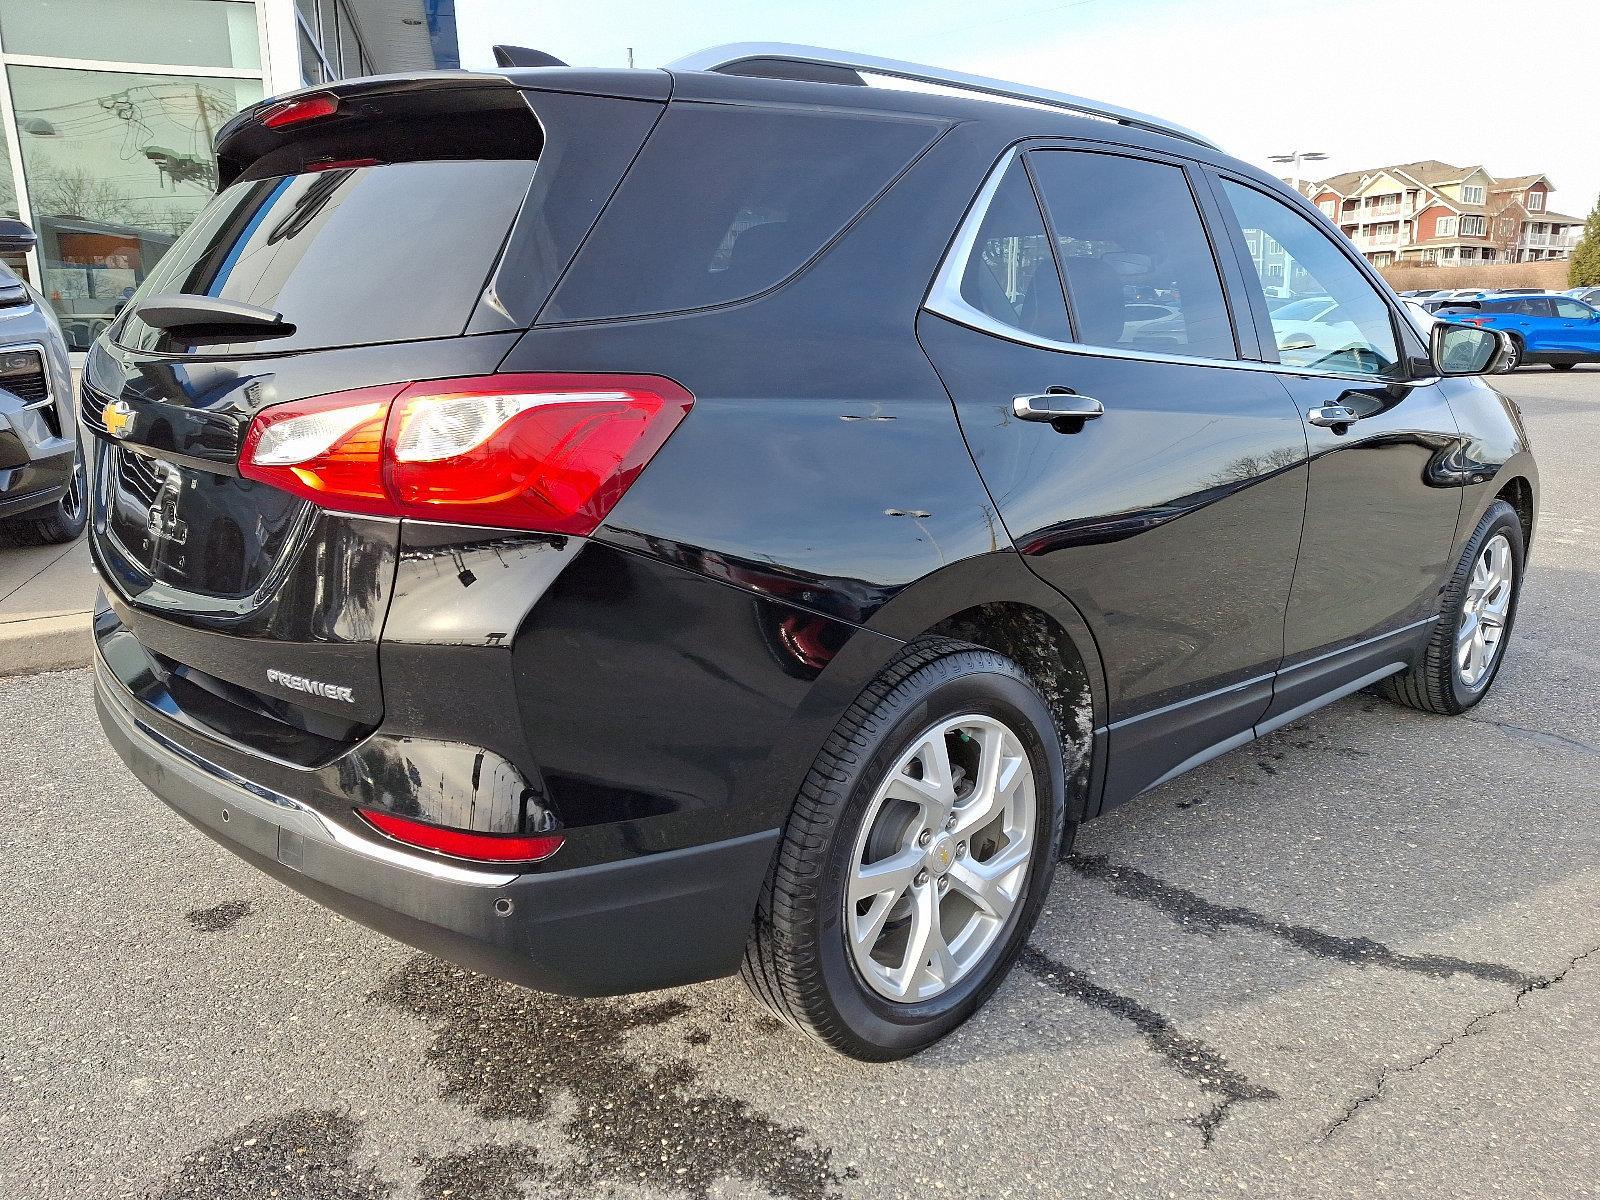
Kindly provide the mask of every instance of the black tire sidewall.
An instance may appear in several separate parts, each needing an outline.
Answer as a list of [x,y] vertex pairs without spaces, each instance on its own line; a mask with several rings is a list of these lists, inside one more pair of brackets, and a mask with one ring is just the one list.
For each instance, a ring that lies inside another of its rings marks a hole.
[[[983,660],[1010,668],[1010,662],[980,651],[971,670],[927,682],[923,696],[897,706],[884,733],[875,740],[861,764],[838,785],[849,792],[828,844],[825,880],[818,894],[816,952],[828,999],[840,1022],[876,1056],[895,1057],[920,1049],[961,1024],[995,990],[1031,929],[1053,878],[1065,807],[1065,774],[1059,743],[1048,706],[1017,672],[989,669]],[[1039,813],[1034,854],[1023,899],[1011,916],[1011,924],[976,969],[947,993],[920,1003],[896,1003],[876,994],[862,978],[847,945],[844,927],[844,890],[860,825],[879,783],[917,736],[940,720],[966,712],[992,716],[1012,729],[1023,743],[1034,772]],[[926,668],[906,682],[915,683]]]
[[[1458,564],[1459,587],[1445,615],[1449,626],[1449,653],[1444,656],[1443,669],[1448,672],[1446,684],[1459,712],[1476,705],[1490,690],[1504,662],[1518,609],[1524,572],[1525,548],[1521,523],[1514,510],[1502,501],[1497,501],[1485,515]],[[1505,535],[1510,546],[1514,573],[1511,598],[1504,627],[1490,668],[1476,686],[1468,687],[1461,679],[1455,656],[1455,638],[1459,625],[1473,568],[1484,547],[1497,533]]]

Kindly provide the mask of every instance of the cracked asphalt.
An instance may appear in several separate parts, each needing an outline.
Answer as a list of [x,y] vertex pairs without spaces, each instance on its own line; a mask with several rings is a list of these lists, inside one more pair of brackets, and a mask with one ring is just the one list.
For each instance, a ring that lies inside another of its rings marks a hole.
[[1600,661],[1593,633],[1600,574],[1593,446],[1600,442],[1600,367],[1563,374],[1532,368],[1500,382],[1525,408],[1545,479],[1540,529],[1508,661],[1493,695],[1466,719],[1431,718],[1358,695],[1214,762],[1085,828],[1020,965],[981,1016],[939,1047],[906,1063],[870,1067],[826,1055],[764,1016],[734,980],[622,1000],[579,1001],[536,994],[457,971],[336,918],[251,870],[192,831],[138,786],[99,738],[83,670],[0,681],[4,973],[0,991],[0,1197],[266,1198],[772,1197],[1339,1196],[1577,1197],[1600,1195]]

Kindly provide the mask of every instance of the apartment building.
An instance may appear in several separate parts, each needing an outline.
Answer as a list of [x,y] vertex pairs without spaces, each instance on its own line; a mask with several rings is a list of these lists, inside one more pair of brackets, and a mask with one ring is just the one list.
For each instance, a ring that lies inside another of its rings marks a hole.
[[1551,181],[1543,174],[1495,178],[1481,166],[1461,167],[1431,159],[1346,173],[1303,185],[1302,189],[1374,265],[1383,266],[1402,261],[1441,265],[1523,262],[1568,257],[1581,236],[1584,218],[1550,211]]

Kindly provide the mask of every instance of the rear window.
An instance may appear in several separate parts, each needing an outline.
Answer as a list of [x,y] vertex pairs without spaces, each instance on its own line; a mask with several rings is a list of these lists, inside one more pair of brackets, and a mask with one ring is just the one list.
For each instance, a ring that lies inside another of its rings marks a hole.
[[812,258],[936,138],[944,125],[923,119],[784,108],[679,103],[670,107],[542,316],[543,322],[590,320],[702,308],[753,296],[781,282]]
[[[337,168],[237,182],[223,191],[171,249],[141,287],[139,297],[165,293],[201,294],[277,310],[296,332],[251,343],[251,349],[276,351],[421,339],[461,334],[469,320],[534,175],[534,160],[422,161]],[[141,350],[175,350],[172,337],[131,317],[117,336],[122,345]]]

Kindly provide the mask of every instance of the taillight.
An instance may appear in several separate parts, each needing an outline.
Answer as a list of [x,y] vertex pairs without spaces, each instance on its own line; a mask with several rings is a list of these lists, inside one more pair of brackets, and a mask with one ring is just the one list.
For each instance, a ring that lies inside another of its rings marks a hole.
[[657,375],[497,375],[364,389],[273,406],[258,413],[247,434],[240,458],[240,473],[335,509],[548,532],[588,534],[602,521],[693,405],[689,392]]
[[488,834],[439,826],[400,817],[385,811],[357,807],[356,812],[379,832],[406,845],[459,858],[482,862],[535,862],[550,858],[564,842],[563,835],[551,834],[529,836]]
[[240,457],[240,474],[328,506],[370,514],[391,515],[392,504],[384,488],[382,474],[383,433],[392,399],[404,389],[402,384],[333,394],[270,407],[257,414],[247,433]]
[[337,111],[339,104],[338,97],[327,93],[318,93],[306,97],[291,99],[268,108],[260,117],[261,123],[268,128],[278,128],[332,115]]

